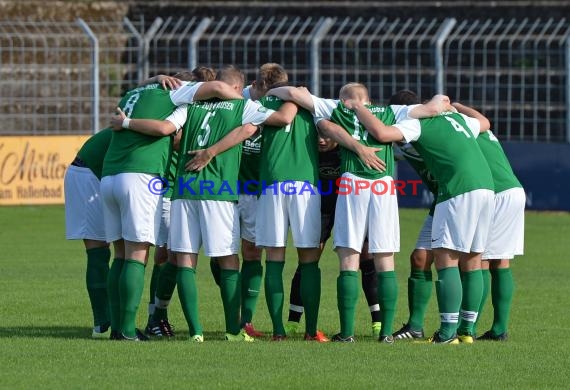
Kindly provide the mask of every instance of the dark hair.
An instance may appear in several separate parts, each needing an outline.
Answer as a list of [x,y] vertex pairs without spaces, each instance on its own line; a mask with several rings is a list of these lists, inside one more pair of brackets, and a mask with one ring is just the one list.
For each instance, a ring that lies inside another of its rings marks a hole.
[[404,89],[396,92],[390,99],[388,105],[410,105],[419,104],[419,99],[416,93],[410,90]]

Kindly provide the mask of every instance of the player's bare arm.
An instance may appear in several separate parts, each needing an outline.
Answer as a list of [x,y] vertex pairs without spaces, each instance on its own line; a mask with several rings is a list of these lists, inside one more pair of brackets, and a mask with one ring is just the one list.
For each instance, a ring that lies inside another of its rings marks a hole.
[[266,95],[275,96],[283,100],[287,101],[291,101],[304,108],[314,114],[315,111],[313,101],[310,92],[304,87],[299,87],[283,86],[285,87],[280,87],[269,90]]
[[452,105],[459,113],[469,116],[478,120],[480,124],[480,132],[484,132],[490,129],[491,125],[489,120],[482,114],[478,111],[473,108],[469,107],[455,101]]
[[412,118],[418,119],[430,117],[435,116],[447,111],[451,111],[452,109],[451,103],[449,97],[446,95],[439,94],[434,96],[431,100],[424,104],[421,104],[414,107],[409,111],[408,116]]
[[158,83],[162,85],[163,89],[167,90],[168,89],[173,90],[178,88],[183,85],[183,81],[177,78],[172,76],[162,75],[157,75],[141,82],[138,86],[150,85],[148,84]]
[[128,129],[147,135],[156,136],[158,137],[171,135],[177,131],[178,127],[173,123],[168,120],[138,119],[129,119],[121,109],[117,106],[116,110],[116,114],[111,118],[110,125],[115,131],[118,131]]
[[216,98],[227,100],[236,99],[243,99],[242,95],[226,82],[216,80],[202,83],[198,88],[194,96],[194,100],[206,100]]
[[236,128],[229,133],[216,143],[213,145],[205,149],[188,151],[187,154],[194,157],[186,163],[185,166],[186,171],[200,171],[216,156],[237,145],[254,135],[257,130],[257,126],[250,124],[244,124],[244,125]]
[[346,108],[354,111],[359,121],[374,138],[383,143],[394,142],[400,142],[404,140],[403,134],[401,132],[397,127],[391,126],[386,126],[383,122],[373,115],[363,103],[359,101],[349,99],[349,100],[342,101]]
[[386,166],[385,162],[376,155],[377,152],[383,149],[381,148],[376,148],[363,145],[356,140],[346,131],[340,126],[328,120],[322,120],[317,123],[318,130],[323,137],[329,138],[355,153],[368,168],[383,172],[385,171]]
[[279,127],[283,127],[291,124],[297,113],[298,109],[297,105],[291,102],[284,102],[279,109],[279,110],[270,115],[264,123],[270,126]]

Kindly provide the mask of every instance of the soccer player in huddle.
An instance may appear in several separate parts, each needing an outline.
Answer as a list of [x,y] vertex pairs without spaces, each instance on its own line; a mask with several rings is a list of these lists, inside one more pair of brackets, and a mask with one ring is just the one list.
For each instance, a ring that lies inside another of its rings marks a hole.
[[[312,95],[305,89],[281,88],[270,91],[271,94],[293,101],[311,111],[317,121],[330,120],[339,125],[354,138],[364,145],[378,147],[377,155],[386,163],[386,170],[382,172],[372,170],[348,150],[342,149],[341,160],[341,178],[348,189],[347,193],[337,199],[334,229],[334,246],[340,261],[340,274],[337,280],[337,294],[341,331],[333,337],[333,341],[346,342],[354,342],[354,312],[358,297],[358,270],[362,245],[368,231],[369,251],[373,255],[378,281],[378,298],[380,306],[382,324],[379,341],[385,343],[393,343],[392,330],[397,294],[397,286],[394,269],[394,252],[399,251],[399,222],[396,195],[390,193],[379,196],[374,195],[371,187],[381,182],[387,189],[393,188],[393,153],[391,142],[379,142],[373,135],[369,137],[369,129],[350,108],[344,105],[345,101],[355,102],[366,109],[373,118],[380,117],[390,123],[395,123],[397,119],[407,117],[409,111],[404,107],[378,107],[370,104],[367,87],[358,83],[350,83],[340,88],[340,100],[324,99]],[[431,116],[441,111],[430,106],[419,106],[415,113],[419,116]]]
[[183,104],[192,103],[195,99],[208,99],[216,96],[229,98],[239,96],[224,83],[214,81],[206,83],[184,83],[182,87],[175,90],[163,90],[158,83],[139,87],[128,92],[120,102],[118,107],[127,115],[122,124],[123,130],[114,132],[103,164],[101,190],[104,201],[104,214],[106,241],[113,242],[115,255],[108,277],[108,293],[110,302],[112,338],[117,339],[138,341],[147,339],[135,326],[136,315],[140,301],[144,284],[144,271],[150,244],[156,244],[161,212],[160,207],[161,197],[149,190],[152,183],[158,183],[159,178],[164,176],[170,155],[170,138],[166,136],[159,137],[153,136],[154,126],[144,126],[136,132],[129,130],[130,123],[136,126],[139,118],[151,118],[159,120],[169,119],[175,130],[180,128],[186,120],[187,107]]
[[97,339],[110,338],[110,318],[107,291],[107,278],[109,270],[110,252],[109,245],[105,239],[102,202],[100,188],[100,183],[103,159],[111,141],[112,130],[107,128],[91,136],[83,145],[75,158],[66,171],[64,178],[66,240],[83,240],[87,256],[87,264],[85,278],[93,316],[93,323],[92,338]]
[[[185,127],[181,144],[181,151],[184,158],[179,161],[176,184],[174,190],[171,219],[170,245],[173,251],[177,252],[178,274],[177,284],[183,309],[193,340],[202,341],[203,337],[197,309],[197,294],[194,275],[198,257],[198,251],[203,243],[205,256],[216,257],[220,267],[220,287],[226,323],[226,341],[254,341],[240,326],[240,283],[238,251],[239,245],[239,216],[237,210],[238,190],[237,186],[241,148],[240,142],[254,134],[257,125],[264,123],[283,127],[292,120],[295,110],[293,105],[286,106],[277,112],[263,107],[257,102],[241,99],[241,93],[240,98],[224,102],[215,100],[192,105],[189,110],[188,122]],[[235,67],[225,67],[218,72],[217,78],[231,85],[235,91],[241,92],[244,86],[244,75]],[[212,158],[211,148],[232,130],[243,125],[242,138],[236,138],[234,146]],[[208,164],[204,166],[194,159],[187,161],[186,153],[206,155]]]
[[[492,327],[476,339],[481,340],[506,341],[508,336],[508,325],[514,288],[513,278],[510,264],[515,255],[523,255],[524,233],[524,211],[526,200],[524,189],[514,173],[497,137],[489,130],[478,137],[477,142],[483,154],[489,163],[493,178],[495,191],[494,206],[494,213],[486,249],[482,256],[483,282],[483,297],[479,311],[479,318],[490,289],[494,312]],[[459,325],[459,334],[463,331],[463,320]],[[476,329],[473,329],[472,336],[476,335]],[[466,332],[470,329],[466,328]]]
[[[459,344],[457,333],[460,312],[468,333],[476,320],[482,296],[481,254],[484,250],[493,212],[494,184],[489,166],[476,142],[476,136],[490,128],[489,120],[475,110],[457,103],[453,105],[460,113],[446,112],[435,117],[418,120],[408,119],[388,127],[373,116],[359,103],[347,102],[347,107],[353,110],[361,122],[382,141],[411,142],[438,183],[438,192],[432,227],[431,242],[438,278],[436,286],[440,316],[440,327],[429,341],[435,343]],[[470,335],[466,334],[465,341],[469,342]],[[462,281],[459,266],[463,275]]]

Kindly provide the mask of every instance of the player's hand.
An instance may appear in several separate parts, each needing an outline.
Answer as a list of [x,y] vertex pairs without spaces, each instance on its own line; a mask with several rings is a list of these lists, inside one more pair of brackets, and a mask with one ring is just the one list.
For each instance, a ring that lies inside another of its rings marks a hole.
[[207,148],[199,150],[188,151],[187,154],[194,157],[186,163],[185,166],[185,171],[192,171],[197,172],[201,170],[212,160],[214,156],[210,152]]
[[161,84],[164,90],[169,90],[167,89],[174,90],[182,86],[182,80],[179,79],[171,76],[164,75],[160,75],[158,76],[157,77],[157,82]]
[[446,95],[440,94],[434,96],[431,100],[431,101],[440,113],[441,112],[454,111],[454,109],[451,104],[450,98]]
[[361,103],[355,100],[351,99],[347,99],[342,101],[343,104],[347,109],[352,110],[354,111]]
[[367,168],[376,170],[383,173],[386,169],[386,163],[376,155],[376,151],[377,152],[383,149],[379,148],[369,147],[364,145],[360,145],[358,149],[358,156],[361,160],[367,167]]
[[126,117],[125,113],[118,107],[116,109],[116,114],[112,116],[110,123],[110,126],[113,130],[118,131],[123,130],[123,129],[122,125],[123,121]]

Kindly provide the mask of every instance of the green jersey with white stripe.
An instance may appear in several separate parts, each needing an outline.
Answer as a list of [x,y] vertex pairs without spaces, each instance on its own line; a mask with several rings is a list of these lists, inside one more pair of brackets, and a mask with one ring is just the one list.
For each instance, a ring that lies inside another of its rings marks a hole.
[[395,124],[402,132],[407,142],[412,142],[415,148],[423,158],[427,167],[438,183],[437,203],[440,203],[461,194],[480,189],[494,190],[494,186],[490,168],[477,143],[476,138],[479,133],[479,124],[475,119],[456,113],[445,113],[435,117],[418,120],[406,120]]
[[[394,157],[392,143],[381,143],[368,133],[364,127],[359,121],[354,111],[347,109],[340,101],[338,105],[333,111],[330,120],[344,128],[352,137],[362,144],[371,147],[380,148],[376,155],[386,163],[386,170],[383,172],[368,168],[355,153],[345,148],[341,148],[341,173],[349,172],[359,177],[370,179],[378,179],[387,176],[393,177],[394,171]],[[384,107],[372,105],[366,105],[369,111],[387,125],[393,125],[396,121],[396,115],[390,106]]]

